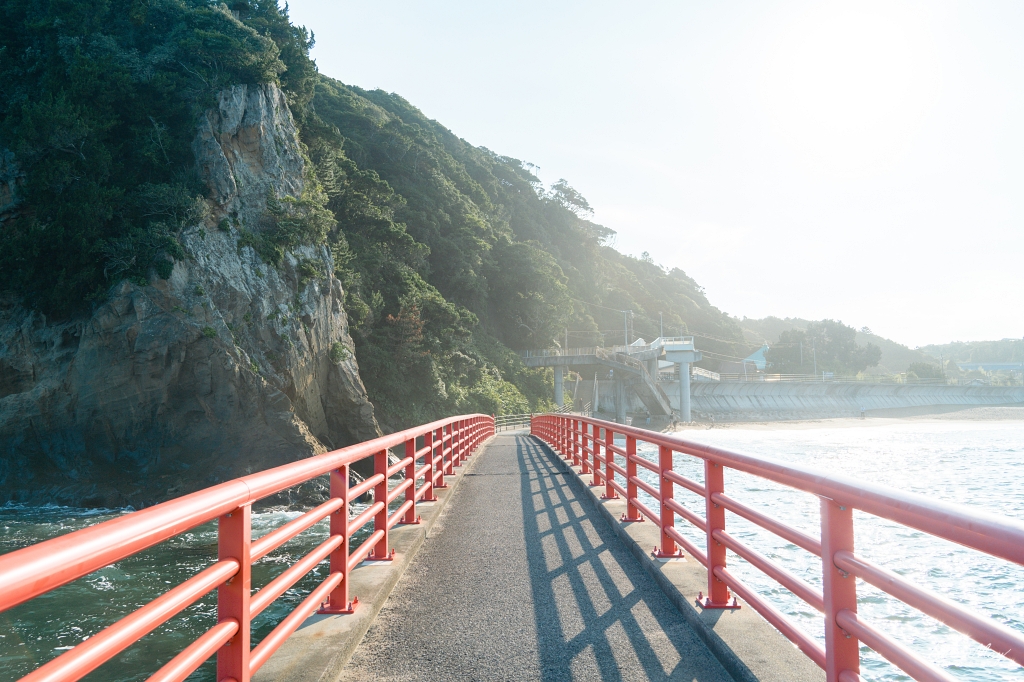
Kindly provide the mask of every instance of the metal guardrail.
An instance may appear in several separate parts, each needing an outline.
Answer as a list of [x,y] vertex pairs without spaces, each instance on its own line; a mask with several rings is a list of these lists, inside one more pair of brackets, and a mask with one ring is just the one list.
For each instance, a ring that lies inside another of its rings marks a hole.
[[[681,557],[681,547],[708,570],[708,594],[700,604],[706,609],[738,607],[729,590],[742,598],[826,672],[827,682],[860,682],[860,643],[869,647],[918,681],[950,682],[954,679],[858,617],[856,577],[965,635],[1024,666],[1024,635],[912,583],[854,553],[854,509],[939,537],[1001,559],[1024,565],[1024,524],[892,488],[692,443],[677,437],[588,418],[547,414],[534,417],[531,431],[580,469],[580,475],[592,475],[594,485],[605,485],[605,498],[625,497],[628,509],[622,521],[649,519],[660,527],[661,545],[656,557]],[[773,519],[724,494],[724,473],[727,468],[744,472],[820,497],[821,534],[815,538]],[[819,590],[726,532],[726,510],[823,559],[823,592]],[[732,551],[824,615],[826,640],[824,648],[727,569],[727,550]],[[704,482],[693,481],[672,470],[675,451],[704,460]],[[676,514],[704,532],[707,546],[701,550],[675,529]],[[675,500],[676,485],[702,498],[704,517]],[[638,441],[658,446],[657,462],[636,454]],[[658,475],[657,488],[637,477],[638,465]],[[660,510],[652,510],[637,498],[639,489],[657,499]],[[614,444],[614,434],[625,435],[625,448]]]
[[[416,524],[415,502],[431,500],[434,492],[494,429],[492,416],[467,415],[446,419],[230,481],[210,488],[0,556],[0,611],[9,609],[212,520],[218,520],[218,560],[209,567],[27,675],[22,682],[79,680],[210,592],[218,589],[218,622],[148,679],[161,682],[182,681],[213,655],[217,655],[217,680],[246,682],[312,613],[351,613],[359,600],[349,598],[349,574],[365,559],[390,560],[389,531],[396,524]],[[331,496],[326,502],[260,538],[251,539],[251,504],[259,500],[329,472]],[[330,537],[255,593],[250,590],[252,564],[320,521],[330,518]],[[250,642],[250,622],[326,558],[331,562],[328,576],[253,649]],[[358,484],[350,485],[349,468],[355,462],[372,457],[375,474]],[[372,490],[374,503],[353,519],[349,515],[349,502]],[[373,532],[352,552],[349,538],[372,520]],[[389,448],[404,447],[404,458],[389,465]],[[405,501],[389,514],[388,505],[404,493]]]
[[627,355],[656,349],[662,347],[651,345],[620,345],[605,347],[593,347],[538,349],[525,350],[518,352],[522,358],[596,355],[601,351],[608,353],[618,353]]
[[831,373],[809,374],[771,374],[750,372],[746,374],[742,373],[719,373],[720,381],[737,382],[756,382],[760,383],[781,382],[851,383],[890,384],[921,385],[949,385],[948,381],[944,379],[920,378],[908,378],[904,375],[873,375],[851,376],[838,376]]
[[512,415],[504,415],[495,417],[495,428],[496,432],[525,428],[529,426],[532,418],[534,414],[514,414]]
[[694,378],[699,377],[706,380],[713,381],[721,381],[721,374],[716,372],[709,371],[699,367],[691,367],[691,374]]
[[537,357],[579,356],[584,355],[594,355],[597,350],[596,346],[588,348],[575,348],[563,349],[559,348],[551,349],[529,350],[520,351],[520,356],[524,358]]

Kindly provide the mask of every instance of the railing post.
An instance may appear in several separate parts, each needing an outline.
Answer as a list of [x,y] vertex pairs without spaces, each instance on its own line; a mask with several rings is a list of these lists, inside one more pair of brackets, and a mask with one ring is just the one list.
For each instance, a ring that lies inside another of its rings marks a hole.
[[705,502],[707,527],[706,537],[708,564],[708,594],[703,604],[703,608],[729,608],[730,593],[727,585],[713,573],[716,568],[725,568],[727,551],[725,546],[712,537],[715,530],[725,531],[725,509],[711,500],[715,493],[724,493],[724,467],[710,460],[705,460],[705,480],[706,498]]
[[612,466],[614,462],[615,454],[611,448],[614,446],[614,432],[606,427],[605,432],[605,446],[604,450],[605,464],[605,492],[600,499],[618,499],[617,491],[611,486],[614,479],[614,470]]
[[453,446],[453,457],[455,462],[455,466],[459,467],[463,466],[463,420],[457,420],[454,427]]
[[579,419],[572,419],[571,424],[572,450],[573,456],[573,466],[580,466],[580,425],[581,423]]
[[232,578],[217,588],[218,622],[237,620],[239,628],[233,637],[217,651],[217,680],[232,678],[238,682],[250,682],[250,622],[251,564],[250,550],[251,540],[251,507],[246,504],[220,517],[218,521],[218,556],[220,560],[233,559],[239,562],[239,570]]
[[562,417],[559,419],[561,426],[561,441],[563,456],[567,461],[572,461],[572,452],[570,444],[570,419],[567,417]]
[[633,502],[637,498],[638,492],[638,487],[632,480],[637,477],[637,465],[634,459],[636,455],[636,437],[627,435],[626,440],[626,463],[627,479],[626,483],[627,497],[627,513],[621,517],[621,521],[628,521],[633,522],[642,521],[645,519],[639,513]]
[[572,434],[572,420],[568,417],[562,418],[563,431],[562,438],[564,451],[566,460],[572,463],[573,455],[571,442]]
[[452,456],[453,468],[462,466],[461,455],[461,420],[457,420],[452,423],[451,456]]
[[383,531],[383,536],[375,545],[372,554],[369,558],[373,560],[390,560],[389,547],[388,512],[387,496],[389,491],[389,486],[387,477],[388,459],[388,450],[382,450],[374,454],[374,475],[381,474],[385,479],[374,487],[374,503],[383,502],[383,508],[374,516],[374,532]]
[[595,487],[601,485],[602,480],[602,476],[601,459],[602,461],[601,446],[602,442],[600,438],[601,431],[601,427],[595,424],[593,428],[592,440],[593,458],[592,476],[591,485]]
[[551,441],[552,448],[564,459],[565,457],[561,441],[561,418],[557,415],[553,417],[553,431]]
[[826,682],[838,682],[840,674],[845,670],[859,674],[859,641],[839,627],[836,621],[837,615],[842,609],[857,613],[856,577],[837,569],[834,562],[835,552],[842,550],[854,552],[854,530],[852,509],[825,498],[821,498],[821,532],[825,618]]
[[459,451],[460,462],[464,465],[466,460],[468,460],[471,454],[469,447],[469,425],[467,420],[460,420]]
[[330,473],[330,497],[342,499],[342,505],[330,516],[330,534],[342,537],[342,543],[330,554],[330,573],[341,573],[343,577],[341,582],[331,593],[319,612],[336,614],[341,613],[353,613],[354,605],[349,599],[349,570],[348,566],[349,546],[348,524],[349,520],[349,465],[343,465]]
[[434,468],[434,474],[440,473],[439,483],[434,486],[438,489],[442,489],[448,487],[444,480],[445,473],[444,446],[444,431],[443,426],[431,431],[432,444],[431,457],[432,462],[438,457],[440,457],[439,465]]
[[415,437],[405,441],[405,458],[412,458],[406,469],[406,478],[412,480],[412,484],[406,488],[406,501],[413,503],[406,512],[402,524],[416,524],[420,523],[420,519],[416,514],[415,502],[416,486],[416,443]]
[[588,438],[590,427],[586,422],[582,422],[581,431],[581,446],[582,454],[581,475],[583,475],[591,473],[590,457],[587,451],[588,449],[593,450],[593,443],[588,441]]
[[674,526],[674,513],[665,502],[673,498],[674,492],[674,483],[666,477],[665,473],[673,469],[673,451],[669,447],[661,445],[659,449],[659,479],[660,507],[660,517],[659,521],[661,544],[660,548],[656,548],[655,554],[656,558],[677,558],[682,556],[676,545],[675,541],[665,530]]
[[[454,447],[454,436],[451,423],[442,427],[442,463],[444,467],[444,473],[449,476],[454,475],[453,453]],[[445,448],[444,446],[445,436],[447,436],[448,446],[448,454],[445,458]]]

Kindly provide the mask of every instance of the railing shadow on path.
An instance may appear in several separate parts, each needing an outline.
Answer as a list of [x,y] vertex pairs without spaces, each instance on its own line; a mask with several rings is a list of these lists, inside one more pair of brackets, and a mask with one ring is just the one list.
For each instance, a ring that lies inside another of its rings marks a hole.
[[516,437],[518,461],[522,470],[521,489],[524,526],[543,680],[598,679],[606,681],[640,679],[652,680],[723,681],[732,680],[688,626],[655,582],[646,574],[611,528],[599,519],[591,501],[579,498],[552,457],[536,439],[526,435]]

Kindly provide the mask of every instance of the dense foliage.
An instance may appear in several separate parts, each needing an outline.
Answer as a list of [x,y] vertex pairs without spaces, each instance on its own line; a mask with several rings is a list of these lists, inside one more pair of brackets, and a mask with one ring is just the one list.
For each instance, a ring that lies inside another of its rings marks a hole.
[[[191,147],[197,113],[211,105],[215,91],[233,83],[274,81],[287,69],[276,41],[237,21],[223,5],[165,0],[123,2],[2,0],[0,8],[0,144],[12,152],[23,177],[17,190],[23,201],[18,214],[4,221],[0,238],[0,288],[15,291],[50,314],[67,315],[87,301],[103,297],[110,284],[126,277],[144,282],[154,267],[159,276],[169,276],[173,260],[183,256],[174,234],[183,226],[201,219],[206,209],[194,174]],[[259,15],[282,19],[274,5],[255,9]]]
[[913,378],[926,379],[944,379],[944,374],[943,369],[935,365],[927,363],[911,363],[907,369],[907,375]]
[[22,202],[0,227],[0,287],[54,316],[85,311],[119,280],[167,277],[182,253],[176,232],[206,215],[190,149],[196,119],[222,87],[235,83],[279,82],[297,121],[317,193],[294,201],[270,197],[273,230],[246,232],[240,238],[272,265],[296,242],[329,243],[345,290],[360,371],[383,425],[388,429],[457,411],[514,412],[543,408],[551,394],[549,372],[525,369],[512,349],[591,345],[658,336],[662,322],[668,335],[698,331],[713,337],[701,345],[711,351],[736,354],[743,337],[734,321],[710,305],[701,288],[683,272],[619,253],[607,244],[614,232],[590,221],[591,207],[564,179],[545,189],[524,163],[466,143],[396,94],[360,90],[319,74],[308,56],[313,37],[291,23],[273,0],[217,4],[200,0],[70,0],[36,3],[25,0],[0,0],[0,146],[12,150],[24,178],[19,190]]
[[1024,339],[1005,338],[997,341],[954,342],[947,344],[923,346],[921,350],[933,357],[937,358],[941,357],[965,363],[1024,363]]
[[826,319],[819,322],[810,322],[804,330],[795,329],[781,332],[778,343],[764,353],[772,373],[803,374],[826,371],[841,375],[854,375],[878,364],[881,358],[881,349],[871,342],[862,347],[856,343],[856,330],[835,320]]

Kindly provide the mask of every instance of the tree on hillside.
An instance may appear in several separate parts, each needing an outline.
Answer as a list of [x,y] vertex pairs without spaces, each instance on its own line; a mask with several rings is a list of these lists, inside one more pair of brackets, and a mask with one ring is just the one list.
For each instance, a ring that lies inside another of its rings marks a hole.
[[805,330],[790,330],[780,333],[779,342],[764,354],[773,373],[809,373],[815,369],[840,374],[855,374],[878,364],[881,358],[881,349],[872,343],[860,347],[855,342],[856,330],[835,320],[827,319],[819,322],[811,322]]
[[938,366],[920,362],[910,364],[907,370],[907,375],[923,379],[943,379],[943,374],[942,369]]
[[567,180],[563,179],[559,179],[551,188],[553,197],[555,201],[581,218],[591,216],[594,212],[589,203],[583,195],[568,184]]

